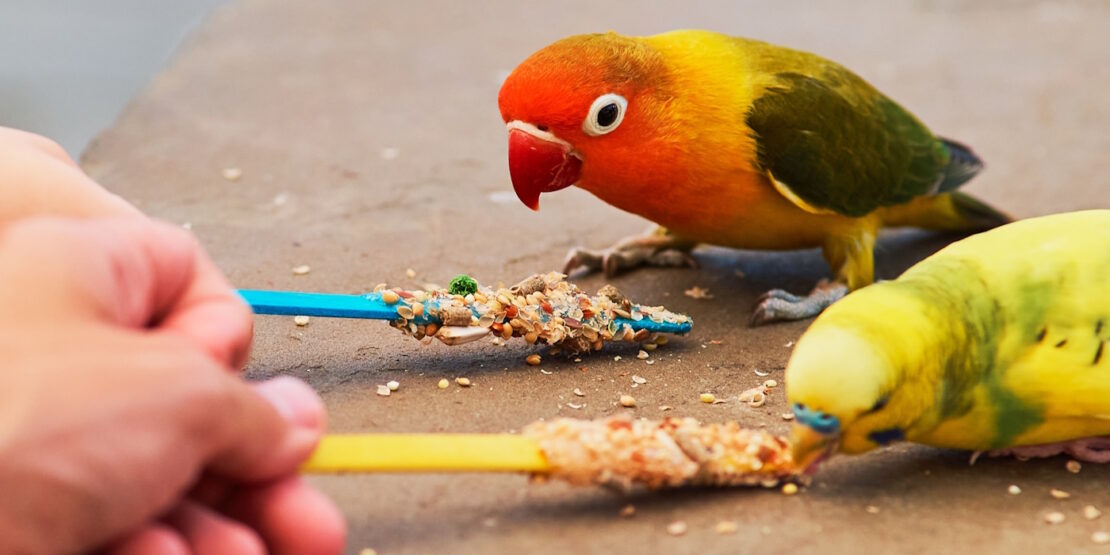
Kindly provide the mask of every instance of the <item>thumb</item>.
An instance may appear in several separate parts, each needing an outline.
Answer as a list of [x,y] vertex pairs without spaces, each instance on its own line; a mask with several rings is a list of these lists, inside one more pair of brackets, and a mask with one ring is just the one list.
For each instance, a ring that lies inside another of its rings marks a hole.
[[326,415],[323,403],[312,388],[303,382],[291,377],[281,377],[262,383],[250,384],[231,374],[220,374],[219,378],[227,385],[226,394],[218,406],[203,412],[206,416],[201,425],[200,440],[206,442],[206,466],[213,474],[241,482],[263,482],[295,472],[297,468],[312,452],[326,428]]

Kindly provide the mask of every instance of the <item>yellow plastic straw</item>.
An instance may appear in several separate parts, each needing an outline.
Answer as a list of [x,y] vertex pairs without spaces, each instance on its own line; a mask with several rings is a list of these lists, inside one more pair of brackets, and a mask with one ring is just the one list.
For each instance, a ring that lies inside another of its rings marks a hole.
[[367,472],[545,472],[550,468],[538,445],[532,440],[518,435],[506,434],[347,434],[325,436],[310,459],[302,467],[302,472],[312,473]]

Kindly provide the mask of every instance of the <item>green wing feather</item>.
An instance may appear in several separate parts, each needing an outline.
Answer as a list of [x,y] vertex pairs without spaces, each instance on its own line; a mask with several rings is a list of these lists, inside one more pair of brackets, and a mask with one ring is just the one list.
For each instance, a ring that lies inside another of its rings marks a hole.
[[747,123],[757,137],[759,166],[811,206],[855,217],[862,216],[882,206],[904,203],[920,196],[953,189],[965,182],[979,170],[981,163],[967,147],[936,137],[911,114],[845,68],[811,54],[789,51],[790,56],[775,55],[772,61],[781,71],[776,72],[774,82],[754,103],[747,117]]

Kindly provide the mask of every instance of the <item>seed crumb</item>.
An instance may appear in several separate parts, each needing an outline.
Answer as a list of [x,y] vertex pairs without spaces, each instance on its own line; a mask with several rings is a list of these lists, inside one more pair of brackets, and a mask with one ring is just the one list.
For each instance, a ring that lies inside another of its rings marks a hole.
[[730,535],[735,534],[738,530],[738,524],[734,521],[721,521],[716,524],[715,529],[716,533],[720,535]]
[[645,363],[649,365],[652,365],[656,362],[653,360],[646,360]]
[[637,355],[637,358],[643,360],[649,358],[650,355],[644,350],[640,350]]
[[458,377],[454,380],[459,386],[464,387],[470,387],[472,384],[468,378],[464,377]]
[[770,372],[765,372],[761,371],[758,369],[753,369],[753,371],[757,377],[765,377],[770,375]]
[[673,410],[673,407],[672,407],[668,405],[664,405],[659,407],[659,410],[662,412]]
[[399,382],[395,380],[391,381],[389,381],[386,385],[389,390],[394,392],[398,390],[400,386]]
[[1066,499],[1071,497],[1070,493],[1065,491],[1053,488],[1049,492],[1052,497],[1056,499]]
[[302,327],[307,326],[310,322],[310,317],[303,315],[294,316],[294,322],[296,326]]
[[1075,474],[1078,474],[1081,470],[1082,466],[1080,462],[1075,460],[1068,460],[1065,466],[1068,472]]
[[295,275],[305,275],[309,273],[311,269],[309,265],[299,265],[292,268],[292,273]]
[[223,169],[221,173],[224,178],[229,181],[236,181],[242,177],[243,173],[242,169],[237,167],[229,167]]
[[389,290],[384,290],[381,294],[382,301],[389,305],[395,304],[399,301],[400,297],[395,291]]
[[703,403],[710,404],[714,403],[716,399],[715,395],[711,393],[701,393],[699,396],[699,400]]
[[632,381],[636,384],[643,385],[647,383],[646,379],[638,375],[633,375],[632,377]]
[[763,385],[768,388],[773,388],[777,386],[778,385],[776,380],[770,379],[772,380],[766,380]]
[[407,277],[410,278],[414,278],[416,277],[416,273],[414,269],[410,268],[407,268],[405,272]]
[[782,419],[786,421],[790,421],[794,419],[795,415],[792,413],[784,413],[781,415]]
[[1087,505],[1082,509],[1082,513],[1085,519],[1090,520],[1094,520],[1099,518],[1102,514],[1100,510],[1092,505]]
[[583,397],[586,395],[578,388],[573,389],[573,394],[579,397]]
[[445,389],[449,387],[449,381],[445,378],[438,381],[437,387],[440,389]]
[[703,299],[712,299],[713,295],[709,293],[709,290],[695,285],[688,289],[684,291],[685,295],[691,298],[700,300]]
[[363,548],[359,553],[359,555],[377,555],[377,551],[371,548]]
[[621,395],[619,398],[619,404],[624,407],[629,408],[636,406],[636,402],[635,398],[629,395]]
[[865,509],[866,512],[870,514],[877,514],[880,512],[880,508],[876,506],[872,505],[868,505]]
[[621,356],[617,355],[618,356],[614,356],[613,360],[615,361],[613,362],[619,362],[622,358]]
[[635,505],[629,504],[621,508],[618,514],[622,517],[627,518],[634,516],[636,512]]
[[1091,534],[1091,541],[1096,544],[1103,545],[1110,543],[1110,532],[1102,531],[1097,531]]
[[387,397],[391,395],[391,390],[385,385],[378,385],[376,391],[377,395]]
[[584,405],[570,402],[569,403],[568,401],[567,406],[572,409],[577,410],[581,409]]
[[1008,488],[1008,493],[1012,495],[1017,495],[1021,493],[1022,491],[1020,487],[1016,485],[1010,485]]
[[787,483],[782,486],[782,493],[789,496],[797,494],[799,489],[796,484],[792,483]]
[[1059,524],[1065,521],[1066,518],[1063,512],[1054,511],[1045,514],[1044,517],[1045,522],[1052,525]]
[[684,521],[675,521],[668,524],[667,529],[667,533],[673,536],[680,536],[685,535],[688,530],[688,524]]
[[542,361],[541,355],[537,354],[531,354],[525,360],[528,365],[534,366],[538,366]]

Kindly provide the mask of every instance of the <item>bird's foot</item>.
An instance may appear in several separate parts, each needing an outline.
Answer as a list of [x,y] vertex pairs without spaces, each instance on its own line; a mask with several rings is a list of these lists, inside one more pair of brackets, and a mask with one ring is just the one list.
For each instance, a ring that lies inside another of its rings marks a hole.
[[815,316],[836,301],[844,297],[848,292],[848,287],[842,283],[823,280],[805,297],[795,295],[780,289],[774,289],[767,292],[759,298],[750,320],[750,325],[756,326],[772,322],[799,320]]
[[991,457],[1001,457],[1012,456],[1020,460],[1051,457],[1062,454],[1066,454],[1079,461],[1095,463],[1110,463],[1110,436],[1097,436],[1056,443],[1016,447],[990,451],[986,454]]
[[564,264],[563,273],[568,274],[584,267],[588,272],[602,270],[607,277],[611,277],[622,271],[642,266],[698,268],[698,263],[689,252],[697,245],[670,235],[664,231],[628,238],[621,241],[609,248],[601,250],[592,250],[581,248],[571,249]]

